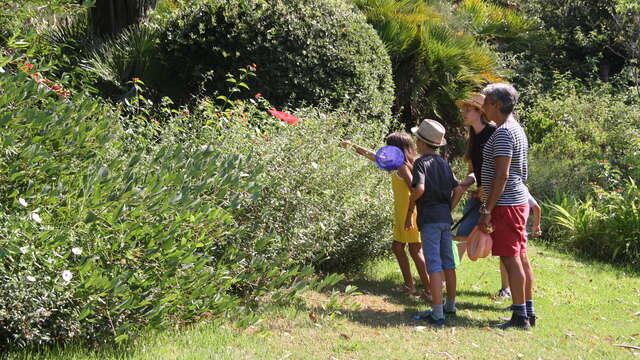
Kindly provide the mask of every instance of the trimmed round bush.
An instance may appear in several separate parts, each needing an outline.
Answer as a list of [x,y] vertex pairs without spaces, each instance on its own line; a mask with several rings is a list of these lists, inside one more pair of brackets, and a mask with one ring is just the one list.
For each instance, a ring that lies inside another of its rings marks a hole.
[[[202,86],[207,93],[227,90],[226,74],[237,72],[238,68],[253,67],[258,75],[247,84],[253,92],[261,92],[275,106],[329,105],[334,108],[344,108],[357,112],[363,119],[382,120],[388,118],[393,98],[393,86],[389,56],[377,34],[356,9],[340,0],[279,0],[266,2],[257,0],[235,0],[227,1],[212,0],[185,7],[161,23],[155,65],[144,81],[157,91],[174,99],[186,100]],[[240,84],[239,89],[248,88]]]

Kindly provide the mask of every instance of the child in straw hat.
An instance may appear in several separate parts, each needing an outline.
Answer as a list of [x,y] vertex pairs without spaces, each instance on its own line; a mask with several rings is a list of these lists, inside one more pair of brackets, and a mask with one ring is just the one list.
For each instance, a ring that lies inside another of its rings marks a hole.
[[[427,321],[434,326],[441,327],[445,324],[445,313],[455,314],[456,280],[455,263],[452,245],[451,225],[452,221],[451,210],[459,200],[463,192],[454,176],[449,163],[438,154],[437,149],[446,144],[444,127],[438,122],[434,120],[426,119],[419,126],[412,129],[412,133],[416,136],[418,153],[422,156],[414,162],[413,171],[412,191],[405,223],[405,230],[413,227],[410,216],[417,206],[417,225],[420,231],[423,251],[427,264],[427,271],[430,276],[430,280],[432,299],[432,310],[415,317]],[[443,305],[442,286],[443,278],[446,282],[446,304]]]

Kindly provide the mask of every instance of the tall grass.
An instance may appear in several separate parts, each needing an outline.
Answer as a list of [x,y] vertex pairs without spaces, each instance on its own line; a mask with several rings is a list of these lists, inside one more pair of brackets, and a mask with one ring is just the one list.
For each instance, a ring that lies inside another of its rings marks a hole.
[[624,182],[622,188],[612,191],[607,191],[596,187],[594,196],[589,196],[584,200],[572,199],[565,196],[560,203],[550,203],[549,208],[550,212],[548,216],[551,226],[555,227],[555,239],[569,248],[578,250],[585,254],[605,261],[624,262],[634,265],[640,264],[640,192],[634,180],[630,179]]

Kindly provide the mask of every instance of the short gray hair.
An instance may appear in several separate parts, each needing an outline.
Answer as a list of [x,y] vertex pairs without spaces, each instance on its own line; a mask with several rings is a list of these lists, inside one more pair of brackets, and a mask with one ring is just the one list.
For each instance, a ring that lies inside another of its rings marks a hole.
[[497,101],[500,105],[500,110],[503,114],[507,115],[513,112],[519,98],[519,94],[515,88],[511,84],[503,83],[496,83],[486,86],[481,92],[487,97],[491,97],[493,102]]

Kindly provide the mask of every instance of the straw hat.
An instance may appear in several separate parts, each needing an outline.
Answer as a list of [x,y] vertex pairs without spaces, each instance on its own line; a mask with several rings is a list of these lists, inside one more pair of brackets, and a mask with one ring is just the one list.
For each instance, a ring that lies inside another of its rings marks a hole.
[[471,106],[476,108],[481,111],[482,111],[482,107],[485,99],[485,95],[479,93],[475,93],[474,95],[473,93],[470,99],[462,100],[456,100],[455,103],[460,109],[464,106]]
[[411,133],[428,144],[437,147],[443,146],[447,143],[444,137],[445,133],[445,128],[438,121],[429,119],[424,119],[418,127],[414,127],[411,129]]

